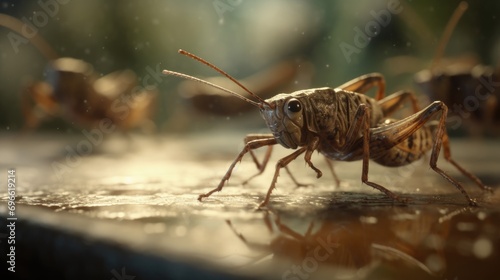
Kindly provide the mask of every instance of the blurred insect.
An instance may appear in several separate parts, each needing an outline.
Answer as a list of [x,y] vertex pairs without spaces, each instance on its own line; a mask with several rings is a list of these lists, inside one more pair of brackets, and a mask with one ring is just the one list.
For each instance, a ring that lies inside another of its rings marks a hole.
[[[312,164],[311,158],[314,151],[318,151],[329,159],[347,161],[362,160],[362,182],[382,192],[394,200],[406,203],[407,200],[400,197],[384,187],[368,180],[369,159],[386,166],[402,166],[415,161],[423,156],[427,151],[432,150],[430,162],[431,168],[455,186],[463,195],[471,206],[477,203],[471,199],[460,183],[448,175],[436,165],[441,148],[444,147],[444,158],[484,190],[490,190],[474,175],[467,171],[452,159],[449,142],[445,125],[448,108],[443,102],[436,101],[420,111],[414,93],[401,91],[384,98],[385,90],[385,80],[380,74],[374,73],[362,76],[352,80],[335,89],[326,87],[302,90],[287,94],[280,94],[265,100],[256,95],[228,74],[207,61],[180,49],[180,53],[203,63],[229,78],[257,100],[253,101],[234,92],[203,80],[184,74],[168,70],[162,72],[167,75],[172,75],[206,84],[227,92],[259,108],[260,112],[272,134],[248,135],[244,148],[236,158],[216,188],[198,197],[200,201],[216,192],[221,191],[225,183],[229,179],[236,164],[241,161],[244,155],[258,148],[280,144],[285,148],[296,149],[293,153],[279,160],[276,165],[274,176],[265,198],[259,207],[267,206],[281,170],[303,153],[306,164],[316,172],[318,179],[323,173]],[[410,101],[414,114],[401,120],[390,118],[391,114],[398,110],[403,103]],[[262,165],[257,164],[260,174],[264,170],[271,154],[267,152]],[[377,90],[375,99],[363,94],[376,86]],[[432,121],[439,116],[439,122]]]
[[426,69],[416,74],[415,79],[417,85],[424,90],[431,100],[436,100],[440,99],[451,108],[448,122],[450,127],[456,129],[463,123],[466,127],[467,131],[474,135],[483,135],[489,133],[499,135],[500,131],[500,74],[492,68],[484,65],[477,65],[472,67],[462,68],[448,69],[441,71],[434,71],[431,77]]
[[[31,82],[22,92],[22,111],[25,118],[24,129],[30,130],[36,128],[45,118],[58,116],[84,127],[96,127],[104,119],[109,119],[119,129],[123,131],[142,125],[154,125],[149,119],[154,101],[158,90],[151,88],[142,88],[137,85],[137,75],[131,70],[116,71],[102,77],[94,71],[91,65],[81,60],[70,58],[61,58],[37,32],[33,37],[27,39],[50,61],[47,70],[47,80]],[[24,23],[8,15],[0,14],[0,26],[4,26],[22,35],[22,30]]]
[[[308,87],[312,78],[313,68],[310,62],[300,59],[295,60],[288,60],[277,63],[266,69],[240,80],[240,83],[246,86],[252,86],[254,92],[263,98],[272,97],[278,90],[288,90],[292,87],[299,88]],[[252,105],[246,102],[240,100],[236,100],[230,95],[208,86],[188,80],[181,83],[178,88],[181,95],[189,101],[198,112],[227,116],[241,114],[252,109]],[[204,80],[231,90],[237,90],[233,83],[221,77],[211,77]],[[248,98],[249,95],[242,94]]]
[[500,69],[495,69],[487,66],[474,64],[474,60],[469,59],[464,61],[455,61],[445,67],[440,67],[440,62],[447,44],[458,21],[468,7],[467,2],[461,2],[450,19],[442,36],[432,63],[430,69],[422,70],[415,75],[415,83],[428,95],[431,100],[440,100],[452,109],[450,111],[449,125],[457,129],[462,123],[462,119],[467,126],[468,130],[476,134],[482,134],[486,131],[494,132],[500,128]]
[[[500,68],[495,69],[491,67],[478,64],[478,56],[471,54],[464,54],[456,58],[443,58],[446,47],[459,20],[468,8],[467,2],[461,2],[450,18],[441,36],[430,67],[420,71],[413,76],[416,84],[428,97],[431,101],[438,100],[443,102],[450,108],[447,123],[449,128],[457,130],[463,123],[470,134],[478,135],[492,132],[500,135]],[[406,73],[414,73],[421,68],[421,58],[405,56],[392,57],[386,61],[386,69],[394,75]],[[407,19],[409,25],[416,21],[422,24],[416,24],[421,30],[425,25],[416,13]],[[404,13],[403,18],[412,13]]]

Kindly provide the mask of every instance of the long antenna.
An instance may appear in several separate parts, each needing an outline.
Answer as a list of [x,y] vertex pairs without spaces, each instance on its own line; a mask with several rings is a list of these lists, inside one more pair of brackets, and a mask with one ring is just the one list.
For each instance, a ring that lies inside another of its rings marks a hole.
[[[224,91],[233,95],[251,104],[260,108],[262,107],[262,104],[251,100],[237,93],[225,88],[207,81],[185,74],[173,71],[167,70],[163,70],[162,73],[166,75],[171,75],[198,82],[205,84]],[[263,102],[267,104],[269,103]]]
[[35,35],[30,37],[23,34],[23,29],[24,23],[18,19],[8,15],[4,14],[0,14],[0,25],[10,29],[16,32],[29,40],[48,60],[54,60],[60,57],[47,42],[43,38],[37,31]]
[[229,79],[239,86],[252,96],[262,103],[267,105],[271,107],[272,106],[260,97],[252,92],[238,81],[234,78],[213,64],[209,62],[204,59],[184,50],[180,49],[179,48],[178,52],[183,55],[187,56],[204,64],[215,70]]
[[459,20],[468,8],[468,2],[462,1],[455,10],[452,16],[448,22],[440,41],[431,65],[431,71],[437,66],[439,62],[442,57],[445,48],[448,43],[453,31],[457,24]]

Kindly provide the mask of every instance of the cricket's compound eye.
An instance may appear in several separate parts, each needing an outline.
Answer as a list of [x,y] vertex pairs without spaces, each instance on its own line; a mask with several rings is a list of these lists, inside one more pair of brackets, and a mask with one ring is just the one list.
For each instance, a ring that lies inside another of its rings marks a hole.
[[296,113],[301,111],[302,109],[301,104],[297,99],[293,98],[294,99],[290,99],[287,103],[287,109],[289,112]]

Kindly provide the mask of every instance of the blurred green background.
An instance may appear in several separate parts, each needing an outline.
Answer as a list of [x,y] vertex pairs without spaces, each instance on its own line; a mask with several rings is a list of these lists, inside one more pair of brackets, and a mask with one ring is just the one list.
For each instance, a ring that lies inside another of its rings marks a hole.
[[[136,72],[139,78],[149,75],[148,69],[168,69],[202,77],[217,75],[214,71],[176,53],[179,48],[188,50],[212,62],[237,78],[245,77],[286,58],[302,57],[311,61],[315,70],[311,87],[337,86],[355,77],[370,72],[380,72],[386,76],[389,92],[405,89],[417,90],[412,83],[412,71],[428,68],[444,27],[460,1],[361,0],[357,1],[243,0],[163,0],[121,1],[76,0],[44,1],[40,3],[57,3],[57,9],[37,31],[61,56],[78,58],[92,64],[97,72],[103,75],[118,70],[127,68]],[[9,30],[0,26],[0,131],[19,131],[24,124],[20,108],[20,94],[22,87],[31,80],[44,80],[47,59],[31,44],[21,44],[17,53],[8,38]],[[468,10],[459,23],[446,50],[446,56],[455,57],[468,53],[475,53],[483,64],[497,66],[500,56],[500,1],[470,1]],[[156,108],[154,120],[160,132],[169,132],[169,124],[176,110],[182,110],[186,105],[177,92],[178,78],[162,76],[157,83],[160,93]],[[355,46],[355,27],[362,29],[373,19],[372,13],[387,9],[388,5],[400,5],[401,13],[392,14],[388,25],[381,27],[380,33],[373,37],[367,45],[346,58],[340,46],[345,43]],[[0,12],[20,19],[25,18],[33,22],[33,15],[44,10],[38,1],[11,1],[0,1]],[[58,133],[79,133],[79,127],[59,117],[44,123],[37,131],[54,131]],[[390,57],[407,56],[414,58],[411,66],[391,63]],[[194,118],[183,123],[197,129],[198,120]],[[264,126],[264,122],[252,115],[255,126]]]

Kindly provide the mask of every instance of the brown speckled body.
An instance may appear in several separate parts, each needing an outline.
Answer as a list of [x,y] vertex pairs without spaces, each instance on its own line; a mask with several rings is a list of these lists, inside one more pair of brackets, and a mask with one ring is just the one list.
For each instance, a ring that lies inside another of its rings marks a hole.
[[[289,94],[281,94],[266,100],[273,108],[265,107],[261,112],[269,127],[280,144],[288,148],[295,148],[307,145],[312,137],[319,137],[318,151],[330,159],[345,161],[353,161],[362,159],[363,153],[363,137],[361,129],[356,131],[355,142],[351,144],[346,143],[348,129],[355,124],[357,111],[361,104],[365,104],[369,108],[370,132],[381,130],[386,126],[393,123],[397,120],[386,117],[383,106],[376,100],[366,95],[341,89],[323,88],[316,88],[299,91]],[[417,130],[399,143],[386,138],[385,135],[371,134],[370,158],[381,165],[390,166],[401,166],[412,162],[422,157],[423,154],[432,148],[433,136],[432,130],[434,126],[432,122]],[[290,99],[297,99],[303,106],[303,123],[300,131],[301,137],[295,140],[296,145],[291,144],[292,139],[282,140],[288,137],[286,132],[290,132],[291,127],[287,122],[292,120],[285,118],[284,107]],[[347,150],[346,145],[350,146]]]

